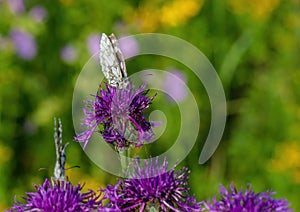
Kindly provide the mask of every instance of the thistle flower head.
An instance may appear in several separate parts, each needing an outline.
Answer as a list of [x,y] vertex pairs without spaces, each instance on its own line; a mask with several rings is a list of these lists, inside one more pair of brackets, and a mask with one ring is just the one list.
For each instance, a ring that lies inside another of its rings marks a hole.
[[[36,56],[37,52],[37,46],[36,41],[33,35],[26,31],[18,29],[14,29],[10,32],[10,36],[12,40],[15,47],[16,53],[21,59],[26,60],[31,60]],[[10,1],[9,1],[7,2],[12,2]]]
[[154,163],[152,159],[143,163],[145,164],[142,167],[137,161],[135,167],[131,175],[131,179],[127,179],[119,180],[116,185],[108,185],[106,189],[103,190],[104,194],[104,200],[106,199],[110,201],[105,206],[101,207],[101,210],[106,209],[110,209],[113,211],[141,211],[153,209],[157,211],[201,211],[200,207],[200,203],[198,203],[194,197],[189,195],[188,179],[189,175],[189,171],[187,168],[183,168],[176,172],[173,167],[170,171],[167,170],[168,164],[165,159],[164,162],[160,167],[157,159]]
[[55,212],[60,211],[71,212],[71,211],[88,212],[94,210],[100,206],[100,202],[99,197],[94,191],[90,190],[89,192],[81,193],[82,187],[79,183],[77,186],[73,186],[70,181],[54,181],[51,183],[47,178],[41,186],[34,185],[36,192],[27,192],[25,198],[24,196],[25,203],[17,202],[16,199],[11,211],[34,211]]
[[246,212],[250,211],[255,212],[262,212],[260,211],[269,212],[291,212],[292,210],[288,208],[289,204],[286,199],[275,199],[272,197],[276,192],[264,192],[254,193],[250,184],[244,193],[243,193],[242,189],[239,191],[235,188],[233,183],[232,183],[228,192],[224,186],[220,185],[220,190],[221,198],[218,202],[215,197],[210,201],[204,203],[206,209],[212,212],[217,212],[221,211],[226,212]]
[[119,151],[127,148],[130,146],[138,147],[142,145],[143,141],[150,141],[154,136],[151,123],[147,121],[143,115],[143,111],[148,108],[154,97],[146,97],[148,91],[145,91],[145,86],[142,86],[139,90],[134,90],[131,83],[124,90],[107,84],[105,90],[102,86],[95,96],[95,100],[88,100],[86,108],[84,108],[84,114],[85,116],[82,124],[85,129],[86,130],[76,136],[75,140],[82,142],[86,145],[90,139],[94,131],[99,127],[99,131],[103,138],[108,143],[112,143]]

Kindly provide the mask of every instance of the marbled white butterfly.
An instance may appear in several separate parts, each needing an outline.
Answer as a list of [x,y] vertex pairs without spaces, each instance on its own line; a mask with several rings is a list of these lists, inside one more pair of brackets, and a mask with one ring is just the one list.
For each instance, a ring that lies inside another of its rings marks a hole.
[[58,119],[58,127],[57,124],[56,118],[54,118],[54,138],[56,150],[56,162],[54,170],[54,180],[58,180],[63,181],[65,177],[65,167],[66,156],[65,149],[68,144],[69,143],[63,144],[62,143],[62,126],[61,121],[62,120]]
[[108,81],[108,83],[112,86],[120,88],[126,88],[129,82],[127,77],[126,66],[124,58],[119,46],[118,42],[114,34],[112,34],[108,37],[104,32],[101,37],[100,44],[100,55],[99,53],[100,64],[102,68],[102,71],[104,75]]

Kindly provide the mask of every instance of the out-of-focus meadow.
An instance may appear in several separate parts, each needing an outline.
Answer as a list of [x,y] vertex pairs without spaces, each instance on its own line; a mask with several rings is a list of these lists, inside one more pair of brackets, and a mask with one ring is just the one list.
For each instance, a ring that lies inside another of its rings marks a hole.
[[[55,159],[55,152],[53,138],[53,117],[61,117],[63,125],[63,140],[70,142],[67,151],[67,167],[77,165],[81,168],[67,170],[67,175],[72,182],[86,182],[85,188],[95,189],[116,181],[116,177],[101,170],[88,159],[78,143],[72,141],[75,134],[72,121],[72,97],[75,82],[86,61],[98,50],[99,38],[102,32],[109,34],[113,31],[118,37],[146,32],[156,32],[170,34],[186,40],[201,50],[209,59],[217,71],[223,84],[227,99],[228,115],[225,131],[220,145],[211,159],[204,165],[198,165],[198,158],[210,126],[210,104],[204,88],[188,68],[177,62],[160,57],[145,56],[134,58],[127,63],[129,75],[139,70],[153,68],[171,71],[186,82],[198,102],[201,119],[200,131],[197,142],[189,155],[179,166],[187,166],[191,169],[190,186],[198,201],[212,197],[218,190],[219,182],[227,186],[234,181],[238,188],[252,182],[255,192],[270,189],[277,191],[276,197],[289,199],[296,211],[300,211],[300,33],[300,2],[296,0],[228,0],[224,1],[184,0],[131,0],[127,1],[117,0],[60,0],[56,1],[16,0],[0,0],[0,206],[0,211],[11,206],[15,195],[19,198],[27,191],[31,191],[33,183],[41,183],[45,177],[52,176]],[[168,120],[166,131],[159,141],[147,150],[149,154],[156,155],[168,149],[178,134],[180,114],[176,105],[159,95],[150,109],[163,110]],[[166,79],[166,85],[175,90],[179,101],[184,101],[185,91],[175,86],[171,79]]]

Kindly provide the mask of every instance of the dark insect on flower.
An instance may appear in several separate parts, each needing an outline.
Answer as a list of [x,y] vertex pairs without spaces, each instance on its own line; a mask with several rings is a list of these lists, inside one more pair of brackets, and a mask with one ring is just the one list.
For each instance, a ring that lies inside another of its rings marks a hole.
[[200,207],[200,203],[198,203],[194,197],[189,195],[188,179],[189,175],[189,171],[187,168],[183,168],[176,172],[173,167],[170,171],[167,170],[168,164],[166,159],[160,167],[157,159],[154,163],[151,158],[148,162],[145,162],[143,166],[140,165],[137,159],[131,175],[132,179],[127,179],[119,180],[116,185],[108,185],[106,189],[102,190],[104,193],[103,201],[108,200],[108,202],[105,206],[101,206],[99,211],[174,211],[178,212],[181,211],[203,211]]
[[215,196],[211,201],[207,201],[203,203],[206,209],[212,212],[220,212],[218,211],[227,212],[249,212],[247,211],[256,212],[292,212],[293,210],[289,208],[289,204],[287,200],[283,199],[275,199],[272,197],[276,192],[264,192],[254,193],[252,190],[252,186],[249,184],[245,192],[243,193],[242,189],[239,191],[235,188],[233,183],[232,183],[228,192],[224,186],[220,185],[220,190],[221,198],[218,202]]
[[90,139],[93,133],[98,127],[100,128],[99,132],[107,143],[112,143],[119,151],[126,149],[130,146],[139,147],[143,144],[143,141],[150,141],[154,136],[152,129],[153,123],[148,122],[143,115],[143,111],[148,108],[155,96],[150,97],[146,96],[148,92],[144,86],[136,90],[133,88],[130,82],[127,87],[122,89],[106,84],[106,89],[100,86],[100,89],[95,96],[95,100],[88,100],[86,108],[83,109],[85,117],[84,117],[82,125],[86,130],[76,136],[75,140],[82,142],[86,145]]
[[58,180],[51,183],[47,178],[41,186],[34,185],[36,192],[26,192],[27,197],[23,197],[26,203],[22,203],[15,200],[13,207],[7,212],[20,211],[32,211],[55,212],[62,212],[60,211],[68,212],[72,212],[76,211],[81,212],[87,212],[95,210],[99,207],[101,202],[99,199],[100,197],[94,191],[90,190],[89,192],[83,193],[81,191],[83,186],[79,184],[76,186],[72,185],[68,180],[64,181],[60,181]]

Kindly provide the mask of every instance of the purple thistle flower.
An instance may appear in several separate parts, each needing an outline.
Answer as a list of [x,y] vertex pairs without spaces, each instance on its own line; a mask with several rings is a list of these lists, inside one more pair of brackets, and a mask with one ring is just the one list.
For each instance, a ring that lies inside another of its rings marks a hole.
[[63,47],[60,52],[60,56],[63,61],[69,63],[70,63],[74,62],[77,58],[78,54],[76,49],[74,49],[76,48],[70,45],[66,45],[68,46]]
[[23,0],[7,0],[8,5],[12,13],[14,13],[16,15],[22,14],[25,10],[25,8]]
[[64,211],[69,212],[73,211],[86,212],[97,209],[100,205],[99,195],[95,195],[97,194],[91,190],[85,193],[81,193],[82,187],[79,183],[78,186],[74,186],[68,181],[54,181],[51,183],[47,178],[41,186],[34,185],[36,192],[27,192],[27,197],[24,197],[25,203],[15,201],[14,205],[10,211],[38,211],[51,212]]
[[40,6],[37,6],[33,7],[30,11],[30,15],[33,19],[34,20],[37,22],[41,22],[44,21],[45,17],[46,19],[47,13],[47,12],[44,7]]
[[99,51],[100,40],[100,36],[97,34],[92,34],[88,36],[87,41],[87,46],[90,54],[93,55]]
[[163,86],[164,90],[166,93],[167,94],[177,102],[181,102],[182,101],[186,98],[188,94],[187,92],[186,77],[184,73],[182,71],[178,70],[170,70],[170,74],[169,72],[165,74],[165,77]]
[[134,56],[138,54],[139,52],[140,51],[138,42],[131,36],[129,36],[125,38],[119,40],[119,45],[122,52],[125,58],[129,58]]
[[14,44],[16,51],[17,55],[21,58],[25,60],[30,60],[34,58],[36,54],[37,50],[36,43],[34,37],[29,33],[25,31],[17,30],[13,30],[10,32],[10,36]]
[[221,211],[226,212],[245,212],[249,211],[254,212],[262,212],[260,211],[269,212],[290,212],[294,210],[288,208],[289,204],[287,200],[283,199],[279,199],[277,200],[272,197],[276,192],[264,192],[254,193],[252,190],[252,186],[249,184],[245,192],[243,193],[242,189],[238,192],[232,183],[230,187],[230,191],[227,191],[224,186],[220,185],[221,200],[217,201],[215,196],[212,201],[203,202],[206,209],[212,212],[217,212]]
[[107,143],[111,143],[119,150],[123,150],[129,147],[129,146],[140,147],[143,141],[150,141],[154,136],[152,129],[152,124],[146,120],[142,113],[144,110],[148,108],[154,97],[155,96],[149,97],[146,96],[149,90],[145,90],[145,85],[137,90],[132,89],[132,84],[129,84],[127,88],[121,89],[106,84],[106,91],[102,86],[95,96],[95,100],[87,100],[87,106],[83,109],[85,117],[84,116],[82,125],[86,130],[76,136],[74,140],[87,144],[96,128],[100,125],[102,130],[99,131],[103,138]]
[[160,167],[157,159],[154,163],[151,158],[148,162],[146,159],[143,166],[139,165],[137,158],[136,163],[131,175],[132,179],[127,179],[119,180],[116,185],[108,185],[107,188],[102,190],[104,193],[103,201],[109,201],[105,206],[101,206],[99,211],[105,210],[110,211],[170,211],[169,210],[178,212],[181,211],[203,211],[200,207],[200,203],[198,203],[194,197],[189,195],[189,189],[188,185],[189,171],[187,168],[183,168],[175,172],[175,167],[168,171],[168,164],[166,159]]

